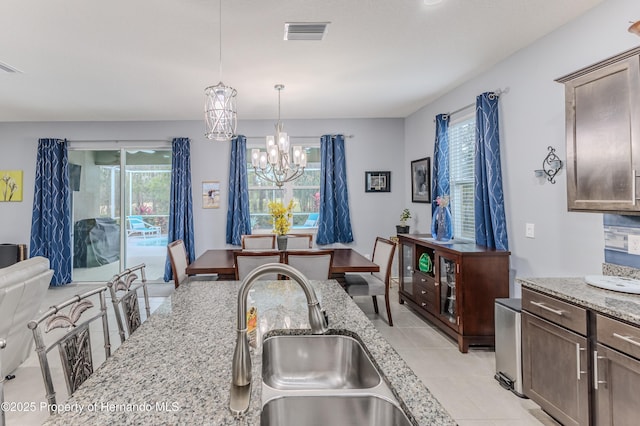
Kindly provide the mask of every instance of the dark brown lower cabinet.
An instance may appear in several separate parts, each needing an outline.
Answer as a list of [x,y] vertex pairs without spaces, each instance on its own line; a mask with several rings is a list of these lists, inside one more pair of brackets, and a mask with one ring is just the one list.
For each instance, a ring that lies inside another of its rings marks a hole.
[[625,426],[638,425],[640,421],[640,330],[636,327],[602,315],[597,315],[597,338],[598,342],[593,353],[593,383],[595,399],[595,416],[597,426]]
[[583,336],[526,312],[522,313],[523,377],[524,394],[540,405],[547,413],[565,425],[588,425],[589,417],[587,339]]

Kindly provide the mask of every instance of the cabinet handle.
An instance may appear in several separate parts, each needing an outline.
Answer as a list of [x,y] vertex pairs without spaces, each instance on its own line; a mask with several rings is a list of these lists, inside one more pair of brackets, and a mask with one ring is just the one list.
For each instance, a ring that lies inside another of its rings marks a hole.
[[637,179],[636,171],[634,168],[632,171],[632,194],[633,204],[635,205],[637,200],[636,191],[636,177]]
[[422,307],[426,307],[427,305],[427,303],[426,302],[422,302],[421,305]]
[[423,294],[423,295],[427,293],[425,290],[421,290],[421,294]]
[[577,364],[576,370],[577,376],[577,380],[581,380],[581,374],[585,374],[587,372],[581,370],[581,363],[580,352],[582,351],[586,351],[586,348],[581,348],[579,343],[576,343],[576,366]]
[[437,287],[441,284],[437,281],[436,280],[434,285]]
[[599,380],[598,367],[598,362],[600,359],[604,359],[606,357],[602,357],[598,356],[598,352],[594,350],[593,354],[594,358],[593,360],[594,364],[594,389],[598,391],[598,385],[601,384],[606,384],[606,381],[603,381]]
[[624,336],[617,333],[613,333],[613,337],[615,337],[633,345],[640,347],[640,342],[635,341],[632,336]]
[[545,310],[556,314],[563,317],[564,311],[551,308],[545,305],[544,303],[540,302],[531,301],[531,305],[532,304],[541,308]]
[[426,279],[425,278],[421,278],[420,281],[422,282],[426,282]]

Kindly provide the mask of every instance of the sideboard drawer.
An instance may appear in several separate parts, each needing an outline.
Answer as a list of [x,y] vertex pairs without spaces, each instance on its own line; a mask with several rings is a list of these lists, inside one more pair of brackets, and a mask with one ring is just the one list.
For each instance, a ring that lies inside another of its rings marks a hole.
[[545,295],[523,287],[522,292],[522,309],[526,310],[534,314],[582,335],[586,335],[587,319],[586,309],[557,299],[551,296]]

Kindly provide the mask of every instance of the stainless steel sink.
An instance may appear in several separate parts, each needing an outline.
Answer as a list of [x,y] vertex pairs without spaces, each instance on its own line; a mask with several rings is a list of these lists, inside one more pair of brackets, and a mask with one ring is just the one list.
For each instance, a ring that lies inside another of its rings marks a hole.
[[325,396],[290,396],[273,399],[267,402],[263,407],[261,418],[261,426],[277,425],[282,426],[316,425],[321,426],[352,426],[363,425],[370,426],[374,425],[399,426],[412,425],[404,413],[395,405],[385,399],[371,395],[341,396],[323,395]]
[[262,382],[274,389],[283,390],[354,389],[367,389],[380,385],[381,378],[362,346],[357,340],[351,337],[342,335],[299,335],[297,336],[275,336],[268,338],[263,342],[262,365]]

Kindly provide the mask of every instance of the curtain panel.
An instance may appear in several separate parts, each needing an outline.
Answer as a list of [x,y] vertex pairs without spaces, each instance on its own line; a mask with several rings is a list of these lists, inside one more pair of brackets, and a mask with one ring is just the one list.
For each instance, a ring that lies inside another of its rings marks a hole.
[[239,135],[231,141],[231,147],[229,173],[229,188],[226,235],[226,243],[236,245],[241,245],[241,235],[251,233],[251,225],[249,205],[247,168],[246,153],[246,136]]
[[449,160],[449,143],[448,138],[449,118],[449,114],[440,114],[436,116],[436,137],[434,145],[434,156],[432,176],[432,200],[431,204],[432,212],[433,216],[438,206],[436,202],[437,197],[445,195],[450,195]]
[[33,207],[30,241],[30,257],[41,256],[49,259],[51,268],[54,272],[51,282],[51,286],[59,286],[72,282],[71,212],[71,195],[69,183],[68,149],[66,140],[54,139],[39,139],[37,153]]
[[346,172],[345,144],[344,135],[322,135],[321,140],[321,171],[319,225],[316,240],[316,244],[321,245],[335,243],[348,243],[353,241],[353,235],[350,220]]
[[[195,247],[193,221],[192,185],[191,180],[190,153],[190,142],[189,138],[174,138],[172,142],[172,163],[171,178],[169,224],[168,227],[168,242],[173,242],[182,238],[189,261],[190,262],[195,261]],[[170,260],[168,253],[165,263],[164,282],[170,281],[173,277]]]
[[476,243],[487,247],[504,250],[508,250],[508,241],[504,203],[500,155],[499,126],[499,115],[498,111],[499,97],[495,93],[487,92],[478,96],[476,100],[476,137],[475,160],[475,200],[474,204],[476,232]]

